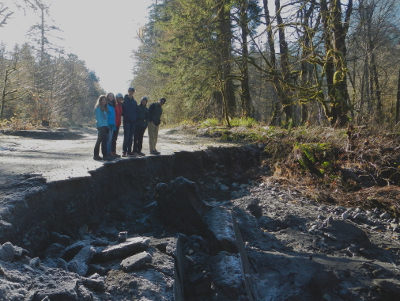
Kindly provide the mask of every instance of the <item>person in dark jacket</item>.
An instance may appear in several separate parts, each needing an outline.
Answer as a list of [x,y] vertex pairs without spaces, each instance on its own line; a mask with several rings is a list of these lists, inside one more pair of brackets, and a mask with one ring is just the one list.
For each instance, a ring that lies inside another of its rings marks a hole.
[[163,111],[161,107],[165,104],[166,100],[165,98],[161,98],[157,103],[154,103],[150,105],[149,110],[149,119],[148,128],[149,142],[150,154],[152,154],[157,155],[161,153],[157,151],[156,147],[158,135],[158,129],[161,122],[161,116]]
[[141,152],[142,148],[143,141],[143,137],[146,129],[148,125],[149,111],[150,110],[146,107],[148,101],[147,97],[143,97],[138,108],[138,115],[136,121],[134,139],[134,143],[133,152],[138,155],[140,156],[144,156],[145,154]]
[[137,105],[136,101],[133,96],[136,90],[131,86],[128,90],[128,94],[125,95],[124,100],[122,105],[123,127],[124,131],[123,150],[122,157],[130,156],[134,156],[134,153],[132,151],[132,145],[135,126],[137,115]]

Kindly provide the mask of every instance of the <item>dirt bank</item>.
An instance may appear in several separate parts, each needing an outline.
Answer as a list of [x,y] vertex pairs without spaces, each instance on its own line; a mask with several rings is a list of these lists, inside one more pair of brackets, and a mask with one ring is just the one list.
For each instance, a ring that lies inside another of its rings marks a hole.
[[[55,162],[70,160],[50,156],[54,169],[42,167],[49,179],[35,174],[13,175],[2,188],[0,218],[1,226],[0,269],[0,297],[6,300],[18,300],[21,296],[35,300],[63,295],[65,300],[129,300],[133,296],[138,300],[216,300],[227,301],[250,300],[394,300],[398,300],[400,289],[399,225],[396,216],[378,207],[349,206],[353,200],[350,194],[347,206],[340,206],[331,199],[321,197],[321,186],[313,192],[310,182],[314,175],[295,168],[289,149],[280,150],[279,155],[289,154],[283,164],[274,164],[272,150],[281,147],[283,139],[269,144],[236,148],[211,148],[198,137],[186,140],[188,136],[171,131],[165,133],[160,149],[171,154],[126,159],[104,164],[92,160],[93,134],[90,143],[85,141],[85,135],[75,142],[71,139],[63,146],[87,144],[87,151],[78,161],[72,153],[67,154],[77,169],[65,171],[65,165],[60,170]],[[47,151],[36,151],[38,166],[45,165],[46,154],[63,148],[58,143],[61,139],[47,143],[41,139],[37,144],[52,145]],[[29,162],[24,153],[35,154],[34,150],[25,150],[21,147],[37,140],[18,137],[15,152]],[[124,252],[136,240],[141,242],[140,251]],[[182,148],[204,148],[204,150],[173,152]],[[118,238],[121,233],[126,233],[129,242],[120,242]],[[3,137],[4,145],[11,147],[12,140]],[[53,290],[56,281],[66,285]],[[100,168],[95,169],[84,164],[98,164]],[[12,248],[14,257],[6,256]],[[21,171],[27,168],[26,164],[20,164]],[[187,145],[195,140],[200,145]],[[39,255],[42,263],[32,258]],[[113,251],[119,251],[119,255],[109,255]],[[6,168],[3,175],[13,171]],[[179,183],[187,183],[181,189]],[[14,152],[8,148],[4,152]],[[14,243],[14,248],[7,241]]]

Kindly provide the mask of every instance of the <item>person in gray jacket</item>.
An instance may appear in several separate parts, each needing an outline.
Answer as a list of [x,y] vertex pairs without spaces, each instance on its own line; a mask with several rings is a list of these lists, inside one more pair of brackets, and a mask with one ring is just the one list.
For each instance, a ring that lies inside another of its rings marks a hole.
[[161,98],[157,103],[154,103],[150,105],[149,110],[149,119],[148,128],[149,142],[150,154],[152,154],[157,155],[161,153],[157,151],[156,147],[158,136],[158,129],[161,122],[161,118],[163,110],[162,111],[162,106],[165,104],[166,100],[165,98]]
[[137,108],[138,114],[136,120],[134,138],[134,145],[133,150],[134,154],[141,156],[144,156],[145,154],[141,152],[142,148],[143,141],[143,137],[146,129],[148,125],[149,115],[149,109],[147,108],[147,104],[148,100],[147,97],[143,97],[141,100],[140,104]]

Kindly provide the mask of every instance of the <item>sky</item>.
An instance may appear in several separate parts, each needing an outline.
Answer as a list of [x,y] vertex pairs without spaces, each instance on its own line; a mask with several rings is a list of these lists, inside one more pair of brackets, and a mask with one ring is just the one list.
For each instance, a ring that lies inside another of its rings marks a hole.
[[[138,48],[140,43],[136,35],[140,28],[148,22],[148,8],[155,0],[43,0],[50,6],[49,13],[49,21],[53,20],[52,24],[58,27],[63,31],[53,33],[64,40],[52,39],[52,43],[62,46],[66,52],[76,54],[80,60],[85,61],[88,68],[94,71],[99,78],[102,88],[108,92],[125,94],[133,77],[132,71],[134,64],[132,56],[132,51]],[[40,21],[39,15],[31,11],[16,11],[4,27],[0,28],[0,40],[11,50],[16,43],[21,44],[27,41],[26,33],[31,26]],[[0,1],[6,4],[14,11],[12,4],[13,0]],[[140,87],[135,87],[136,91],[140,93]]]

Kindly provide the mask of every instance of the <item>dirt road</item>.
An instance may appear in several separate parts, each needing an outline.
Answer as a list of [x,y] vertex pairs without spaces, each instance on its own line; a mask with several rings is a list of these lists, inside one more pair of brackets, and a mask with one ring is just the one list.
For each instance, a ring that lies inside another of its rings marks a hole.
[[[72,131],[74,135],[69,131],[43,133],[31,132],[26,132],[20,133],[20,136],[0,134],[0,186],[7,186],[27,175],[40,175],[50,181],[62,180],[74,177],[89,176],[88,171],[93,170],[105,164],[111,164],[93,160],[93,149],[97,136],[97,131],[94,129],[85,129],[77,131]],[[166,155],[181,151],[192,151],[204,149],[209,146],[216,145],[213,140],[196,137],[192,135],[185,134],[176,129],[162,129],[159,134],[159,138],[157,148],[161,153],[161,155]],[[149,156],[148,140],[147,131],[146,131],[143,144],[143,152]],[[117,147],[118,153],[121,153],[123,133],[120,133],[117,143]],[[118,160],[129,160],[135,158],[122,158]],[[64,134],[65,138],[61,139]]]

